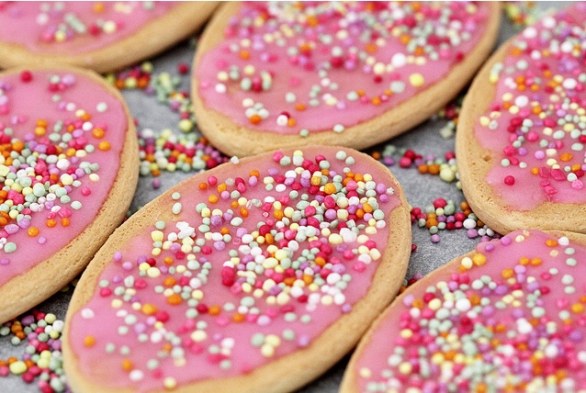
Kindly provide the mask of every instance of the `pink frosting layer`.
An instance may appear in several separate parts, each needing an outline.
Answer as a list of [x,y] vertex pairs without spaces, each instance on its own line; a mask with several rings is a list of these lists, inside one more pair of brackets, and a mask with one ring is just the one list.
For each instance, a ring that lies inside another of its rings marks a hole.
[[[121,153],[127,128],[128,119],[120,102],[102,87],[82,76],[56,70],[16,73],[0,76],[0,151],[0,179],[2,183],[0,194],[0,220],[4,220],[0,226],[0,286],[47,259],[68,244],[92,222],[108,195],[119,167]],[[13,154],[11,163],[5,154]],[[21,210],[11,213],[17,206]],[[6,215],[16,213],[14,217]]]
[[87,1],[59,2],[36,2],[7,2],[0,5],[0,41],[8,43],[22,45],[34,53],[51,54],[77,54],[92,51],[103,48],[135,33],[149,22],[164,14],[174,6],[174,2],[150,2],[128,1],[101,2]]
[[[72,316],[67,343],[78,358],[77,368],[86,378],[103,387],[129,388],[140,392],[184,385],[198,381],[242,375],[311,344],[329,326],[349,311],[368,291],[390,231],[402,229],[385,226],[387,217],[400,203],[383,169],[372,167],[346,150],[328,148],[307,148],[302,155],[278,152],[265,158],[223,168],[199,184],[190,181],[175,188],[174,193],[159,200],[161,222],[153,223],[117,251],[99,277],[99,285],[91,300]],[[374,181],[350,181],[343,187],[344,167],[356,174],[371,174]],[[309,233],[316,225],[326,229],[314,236]],[[320,167],[330,171],[320,181]],[[355,236],[348,233],[355,224]],[[165,249],[160,254],[155,250],[161,246]],[[233,207],[239,199],[242,207]],[[309,206],[301,200],[307,197]]]
[[271,3],[243,3],[237,15],[230,20],[222,43],[206,53],[195,71],[199,84],[199,92],[206,106],[226,116],[239,125],[280,134],[294,134],[328,130],[340,132],[345,128],[373,118],[399,105],[441,79],[473,49],[485,32],[490,4],[466,2],[411,3],[407,2],[351,3],[330,2],[302,3],[283,2]]
[[496,84],[496,95],[489,109],[480,119],[475,128],[475,134],[482,146],[492,150],[496,158],[495,165],[488,174],[487,181],[493,189],[511,209],[524,211],[531,209],[546,201],[567,204],[586,204],[586,191],[584,187],[586,125],[586,49],[583,44],[586,40],[586,4],[578,3],[569,9],[545,18],[533,26],[527,28],[512,41],[504,62],[494,65],[490,75],[490,81]]
[[[463,259],[425,278],[396,301],[377,327],[367,345],[356,361],[354,372],[361,392],[385,392],[395,386],[396,391],[423,392],[478,391],[484,387],[496,392],[513,391],[546,391],[546,385],[553,391],[579,391],[586,388],[586,318],[584,314],[585,284],[580,277],[586,258],[586,247],[573,243],[565,237],[556,237],[536,231],[524,232],[516,231],[499,240],[479,244],[476,257]],[[545,380],[555,375],[552,386]]]

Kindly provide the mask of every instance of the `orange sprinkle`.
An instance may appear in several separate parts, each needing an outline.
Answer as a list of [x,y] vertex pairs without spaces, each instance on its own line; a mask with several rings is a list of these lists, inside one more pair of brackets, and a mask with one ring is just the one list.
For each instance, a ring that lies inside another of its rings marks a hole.
[[245,321],[245,315],[244,315],[240,313],[236,313],[232,315],[232,320],[237,323],[240,323]]
[[147,303],[142,306],[141,311],[146,315],[154,315],[157,311],[157,310],[156,306]]
[[208,198],[208,200],[209,202],[214,204],[218,202],[219,198],[216,194],[211,194]]
[[514,276],[514,272],[513,269],[509,268],[506,269],[505,269],[501,272],[501,276],[506,279],[508,279]]
[[167,298],[167,303],[173,305],[177,305],[181,304],[183,300],[179,294],[173,294],[168,297]]
[[248,217],[249,213],[247,209],[245,207],[241,207],[240,210],[240,215],[244,218]]
[[86,336],[83,341],[83,345],[86,347],[92,347],[94,346],[96,341],[94,336],[89,335],[91,336]]
[[546,245],[547,246],[552,248],[557,246],[558,244],[558,242],[554,239],[547,239],[545,243]]
[[94,3],[92,8],[94,13],[102,13],[105,9],[105,7],[103,3],[101,2],[97,2],[95,3]]
[[241,50],[239,53],[239,57],[244,60],[248,60],[250,57],[250,52],[246,50]]
[[28,228],[27,232],[28,236],[32,237],[36,237],[39,233],[39,229],[37,227],[33,226],[32,226]]
[[249,118],[249,122],[253,124],[259,124],[262,120],[262,119],[259,115],[255,114]]
[[306,109],[306,105],[302,103],[296,103],[295,105],[295,109],[298,111],[304,111]]
[[560,155],[560,160],[563,162],[567,162],[573,159],[573,154],[567,152]]
[[133,362],[129,359],[125,359],[123,360],[121,365],[123,370],[127,372],[130,372],[133,368]]
[[46,226],[50,228],[51,228],[55,227],[57,223],[56,220],[52,219],[48,219],[46,222]]
[[530,260],[532,266],[538,266],[542,264],[542,259],[537,257],[536,258],[532,258],[531,261]]
[[217,305],[213,305],[209,307],[208,313],[211,315],[218,315],[221,313],[221,309],[220,306]]
[[107,151],[110,150],[111,146],[109,142],[107,141],[101,141],[98,145],[98,149],[103,151]]
[[105,133],[105,131],[101,128],[95,128],[92,130],[92,134],[95,138],[100,139],[104,137]]
[[376,53],[378,48],[376,44],[374,43],[370,42],[365,45],[365,51],[370,54],[372,54]]
[[336,186],[332,183],[327,183],[324,187],[324,192],[329,195],[330,195],[336,192]]

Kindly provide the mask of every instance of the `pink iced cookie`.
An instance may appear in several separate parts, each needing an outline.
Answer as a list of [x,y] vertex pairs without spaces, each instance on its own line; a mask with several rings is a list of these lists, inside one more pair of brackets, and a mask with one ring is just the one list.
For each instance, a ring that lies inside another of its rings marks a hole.
[[0,75],[0,323],[9,320],[53,294],[78,275],[107,237],[123,219],[132,198],[137,181],[138,171],[137,145],[134,126],[120,94],[92,72],[72,67],[15,69]]
[[545,233],[532,230],[513,232],[498,240],[480,244],[475,251],[458,258],[432,273],[406,290],[377,321],[362,341],[352,359],[344,377],[341,392],[411,392],[581,392],[586,390],[586,287],[582,278],[586,259],[586,236],[572,233]]
[[165,390],[262,392],[289,391],[304,384],[326,370],[352,348],[366,328],[398,291],[406,271],[411,245],[409,209],[399,185],[388,170],[368,156],[350,149],[318,146],[300,151],[279,151],[228,163],[185,181],[146,206],[123,224],[100,250],[77,286],[68,314],[64,350],[66,372],[74,391],[148,392]]
[[215,2],[201,2],[195,3],[120,1],[110,2],[85,1],[61,2],[17,2],[0,2],[0,67],[57,62],[86,67],[101,72],[108,71],[128,65],[153,55],[161,51],[191,34],[208,18],[216,6]]
[[584,185],[586,166],[586,49],[586,4],[579,3],[554,15],[548,16],[510,40],[490,59],[476,79],[464,103],[458,129],[456,148],[463,189],[470,204],[482,220],[501,233],[524,227],[531,227],[586,232],[586,189]]
[[226,3],[207,28],[198,46],[195,62],[192,93],[199,126],[209,139],[224,152],[241,156],[285,146],[314,145],[320,143],[366,148],[407,130],[432,115],[458,93],[489,54],[497,36],[500,14],[498,5],[490,3],[460,2],[413,3],[405,2],[319,2],[303,3],[283,2],[269,3]]

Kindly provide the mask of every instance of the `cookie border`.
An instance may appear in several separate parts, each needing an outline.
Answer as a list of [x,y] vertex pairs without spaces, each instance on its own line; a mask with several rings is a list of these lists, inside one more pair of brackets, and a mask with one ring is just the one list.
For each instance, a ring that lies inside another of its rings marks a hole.
[[[443,265],[429,273],[409,287],[399,295],[395,299],[376,320],[371,326],[368,331],[363,337],[353,354],[345,371],[340,388],[339,393],[358,393],[359,391],[356,364],[371,340],[374,333],[387,318],[395,306],[400,306],[404,297],[423,286],[429,286],[432,276],[440,276],[449,277],[460,262],[463,257],[471,257],[476,253],[475,248],[464,254],[458,256]],[[586,235],[568,231],[543,231],[536,228],[531,229],[519,229],[521,233],[540,231],[548,235],[556,237],[566,236],[573,242],[586,246]]]
[[[486,33],[470,53],[466,55],[463,61],[455,66],[447,76],[394,108],[382,114],[353,126],[347,127],[341,134],[330,131],[312,132],[306,137],[255,130],[232,122],[229,117],[206,106],[199,94],[199,83],[193,71],[191,79],[192,83],[191,89],[193,105],[200,130],[212,144],[228,155],[244,156],[263,152],[278,148],[286,148],[318,145],[318,144],[350,147],[357,149],[363,149],[397,136],[424,121],[443,107],[461,91],[491,52],[498,36],[501,15],[499,3],[492,2]],[[197,48],[193,63],[193,69],[197,70],[203,56],[223,40],[223,31],[229,18],[238,11],[240,3],[229,3],[224,5],[217,11],[205,30]]]
[[[132,64],[155,55],[192,34],[204,23],[217,7],[218,2],[191,2],[180,3],[168,12],[146,24],[134,33],[102,48],[76,55],[66,54],[34,53],[21,44],[0,42],[0,68],[18,67],[28,64],[43,66],[62,64],[92,69],[97,72],[102,73],[118,69]],[[169,26],[174,26],[170,30]]]
[[[82,272],[96,252],[125,217],[133,197],[138,181],[139,168],[138,143],[133,118],[121,94],[113,87],[108,84],[97,74],[92,71],[68,66],[57,65],[52,67],[35,66],[14,68],[0,72],[0,78],[27,70],[33,72],[69,72],[91,80],[120,102],[128,120],[123,148],[121,152],[120,166],[107,198],[103,203],[94,220],[79,234],[59,251],[30,269],[0,286],[0,322],[8,321],[45,300],[60,290]],[[14,299],[19,299],[17,304]]]
[[565,230],[586,233],[586,204],[545,202],[530,210],[523,211],[514,209],[508,205],[486,181],[487,175],[499,159],[499,153],[481,146],[475,136],[475,126],[480,116],[486,112],[495,96],[498,85],[489,83],[490,71],[495,63],[503,61],[513,41],[518,37],[518,34],[506,41],[485,64],[474,80],[464,100],[457,127],[455,149],[462,189],[467,200],[475,214],[492,229],[499,233],[504,234],[516,229],[520,229],[528,227],[545,230]]
[[[400,184],[387,168],[364,153],[337,146],[322,146],[333,151],[342,149],[359,160],[368,160],[368,167],[374,166],[388,175],[384,180],[386,184],[392,185],[402,203],[394,209],[386,221],[391,229],[382,260],[376,270],[372,284],[366,296],[354,305],[351,312],[342,316],[333,323],[307,347],[273,360],[249,373],[217,380],[211,379],[202,380],[175,388],[175,393],[199,392],[228,393],[287,392],[306,384],[327,370],[352,349],[369,326],[365,321],[372,321],[390,302],[401,286],[407,270],[411,248],[411,233],[410,208]],[[132,392],[129,388],[107,389],[86,378],[77,370],[78,358],[69,345],[68,326],[74,314],[84,307],[94,294],[100,274],[111,261],[112,251],[118,249],[139,233],[144,233],[156,220],[167,219],[173,215],[169,212],[161,215],[160,205],[170,205],[174,202],[171,197],[177,186],[185,186],[187,182],[194,185],[212,175],[219,177],[228,176],[234,169],[233,164],[228,162],[213,169],[188,178],[152,201],[118,228],[98,252],[78,283],[67,313],[63,341],[64,366],[70,385],[76,391],[97,393],[107,391],[121,393]],[[259,157],[249,157],[239,161],[243,163],[259,159]],[[295,149],[280,149],[289,155]],[[264,153],[262,159],[268,159],[271,153]]]

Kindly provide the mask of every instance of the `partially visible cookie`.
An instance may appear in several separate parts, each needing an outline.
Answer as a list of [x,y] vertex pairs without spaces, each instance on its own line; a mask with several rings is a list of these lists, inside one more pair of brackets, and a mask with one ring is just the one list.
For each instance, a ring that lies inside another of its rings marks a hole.
[[467,82],[489,54],[497,36],[500,15],[499,4],[468,2],[374,2],[314,2],[308,3],[274,2],[226,3],[209,24],[198,45],[192,81],[192,97],[200,129],[216,147],[228,154],[242,156],[282,147],[307,146],[318,144],[341,145],[361,149],[386,140],[425,120],[452,99]]
[[316,146],[299,151],[281,150],[228,163],[184,181],[144,207],[115,231],[90,264],[76,288],[67,316],[64,341],[64,366],[72,389],[81,392],[177,391],[182,392],[290,392],[324,372],[352,348],[369,325],[396,294],[404,278],[411,249],[410,211],[401,188],[387,168],[361,152],[338,147]]
[[212,2],[141,2],[127,1],[105,2],[92,1],[62,2],[17,2],[0,2],[0,67],[5,68],[30,64],[45,65],[57,62],[89,68],[99,72],[109,71],[126,66],[158,53],[195,32],[208,19],[218,3]]
[[364,337],[353,356],[344,376],[341,392],[390,392],[582,392],[586,390],[586,334],[585,315],[586,286],[582,276],[586,262],[586,235],[558,232],[546,233],[535,230],[513,232],[500,239],[478,245],[475,251],[458,258],[432,273],[410,287],[395,300]]
[[586,190],[584,185],[586,166],[586,46],[586,4],[578,3],[569,8],[544,18],[504,44],[488,62],[476,78],[464,102],[458,126],[456,150],[463,190],[468,201],[478,216],[491,227],[501,233],[520,228],[529,227],[586,232]]
[[48,68],[31,67],[0,72],[0,322],[4,322],[33,307],[59,290],[79,274],[108,236],[124,218],[134,193],[138,176],[138,149],[133,121],[120,94],[93,72],[69,67]]

